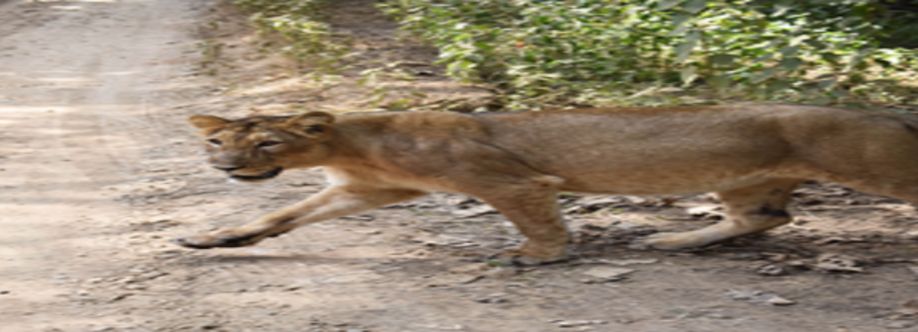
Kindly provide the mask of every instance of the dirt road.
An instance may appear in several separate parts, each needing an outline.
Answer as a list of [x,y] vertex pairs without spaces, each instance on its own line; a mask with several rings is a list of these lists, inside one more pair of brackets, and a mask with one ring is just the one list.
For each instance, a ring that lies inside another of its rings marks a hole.
[[[843,188],[809,186],[798,193],[797,223],[773,234],[693,252],[669,253],[628,249],[627,243],[656,229],[693,228],[716,218],[716,211],[686,213],[711,203],[707,196],[690,197],[673,204],[636,198],[564,197],[578,241],[577,260],[538,268],[495,267],[480,258],[520,241],[518,235],[501,217],[462,197],[442,195],[312,226],[251,248],[192,251],[176,247],[168,239],[223,225],[239,224],[319,190],[324,182],[314,171],[291,172],[272,182],[255,185],[231,184],[205,165],[195,137],[183,120],[192,113],[221,113],[230,101],[223,87],[236,83],[198,75],[201,42],[197,30],[210,19],[213,1],[161,0],[0,2],[0,331],[375,331],[849,331],[918,330],[918,216],[911,206],[894,200],[851,193]],[[376,15],[369,11],[346,11],[354,15]],[[344,1],[352,5],[368,5],[367,1]],[[373,21],[355,16],[354,22]]]

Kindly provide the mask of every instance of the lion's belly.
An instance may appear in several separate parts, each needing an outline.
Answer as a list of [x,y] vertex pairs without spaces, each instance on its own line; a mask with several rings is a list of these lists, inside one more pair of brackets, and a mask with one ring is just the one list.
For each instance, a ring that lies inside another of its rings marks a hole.
[[643,142],[633,145],[622,145],[596,146],[592,149],[570,149],[564,158],[544,159],[538,161],[548,173],[565,179],[564,190],[589,192],[635,194],[658,194],[718,191],[748,185],[769,177],[776,177],[775,173],[791,162],[789,148],[779,140],[760,139],[753,141],[737,138],[690,145],[672,145],[667,142]]
[[770,171],[764,169],[757,172],[746,172],[742,173],[725,170],[688,173],[678,172],[667,173],[647,172],[625,172],[621,173],[613,171],[601,174],[580,174],[562,177],[565,181],[562,186],[561,190],[576,192],[639,195],[680,194],[685,194],[720,191],[746,186],[758,183],[769,177]]

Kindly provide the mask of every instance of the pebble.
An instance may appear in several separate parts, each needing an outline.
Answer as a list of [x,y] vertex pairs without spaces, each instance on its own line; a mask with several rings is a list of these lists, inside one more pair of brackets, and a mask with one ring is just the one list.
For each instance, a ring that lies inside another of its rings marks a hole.
[[746,301],[754,303],[765,303],[776,306],[787,306],[795,304],[797,302],[782,297],[774,293],[757,290],[728,290],[727,295],[734,300]]
[[779,276],[788,274],[787,269],[783,265],[777,264],[768,264],[758,268],[756,271],[757,274],[768,276]]
[[722,207],[718,205],[701,205],[686,209],[687,213],[695,217],[716,220],[724,219],[724,215]]
[[607,324],[607,321],[601,320],[554,320],[550,322],[557,324],[556,325],[561,328],[570,328],[587,326],[596,325],[600,325]]
[[858,267],[858,261],[855,257],[834,253],[826,253],[818,256],[814,268],[821,271],[830,272],[855,273],[864,272],[863,268]]
[[786,299],[782,297],[776,295],[765,301],[768,303],[772,305],[779,306],[784,306],[796,304],[796,302],[792,300]]
[[453,210],[453,214],[459,218],[470,218],[484,215],[489,214],[495,214],[499,211],[489,205],[483,204],[477,206],[465,209],[461,209]]

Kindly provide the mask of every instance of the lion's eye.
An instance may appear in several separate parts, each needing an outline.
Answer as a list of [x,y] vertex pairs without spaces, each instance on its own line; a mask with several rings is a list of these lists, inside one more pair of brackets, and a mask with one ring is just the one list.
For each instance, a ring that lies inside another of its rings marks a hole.
[[222,141],[218,140],[220,139],[211,139],[207,140],[207,142],[213,145],[218,146],[222,145]]
[[277,141],[264,141],[257,144],[258,149],[259,148],[265,148],[275,146],[281,144],[281,142]]

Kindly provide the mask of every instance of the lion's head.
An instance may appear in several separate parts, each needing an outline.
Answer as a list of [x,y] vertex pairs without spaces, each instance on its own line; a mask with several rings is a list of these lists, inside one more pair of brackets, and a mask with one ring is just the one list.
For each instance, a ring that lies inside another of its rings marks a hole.
[[302,115],[292,116],[256,116],[233,120],[207,115],[195,115],[189,118],[190,123],[200,129],[207,142],[207,151],[209,155],[209,161],[213,167],[226,172],[233,178],[243,180],[261,180],[275,177],[285,169],[296,167],[306,167],[315,166],[330,155],[330,149],[326,142],[331,135],[331,125],[334,121],[334,115],[322,112],[311,112]]

